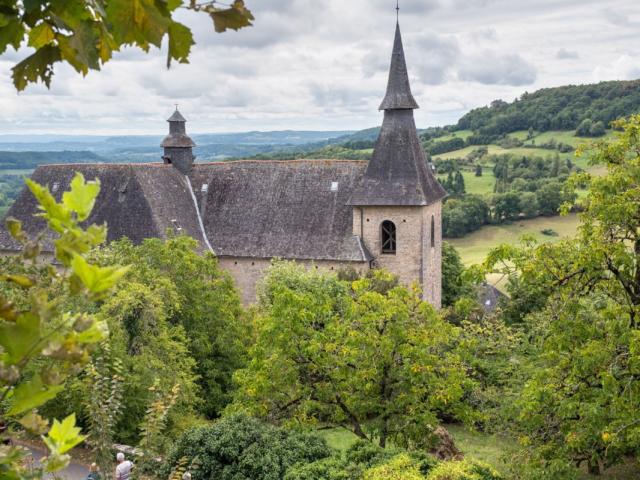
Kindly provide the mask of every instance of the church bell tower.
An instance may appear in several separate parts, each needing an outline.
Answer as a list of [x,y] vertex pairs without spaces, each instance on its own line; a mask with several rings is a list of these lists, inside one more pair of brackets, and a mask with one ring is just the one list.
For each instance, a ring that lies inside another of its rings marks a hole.
[[348,202],[353,208],[354,235],[359,235],[375,259],[374,265],[388,270],[398,275],[404,284],[420,283],[424,298],[437,308],[441,307],[442,241],[442,202],[446,193],[433,174],[428,164],[419,140],[412,110],[419,108],[411,92],[399,23],[397,23],[386,94],[380,106],[384,113],[382,127],[366,171]]

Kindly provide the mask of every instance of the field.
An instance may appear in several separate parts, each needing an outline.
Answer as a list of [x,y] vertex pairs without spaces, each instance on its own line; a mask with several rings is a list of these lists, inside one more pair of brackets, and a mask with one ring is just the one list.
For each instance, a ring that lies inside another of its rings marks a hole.
[[[517,447],[517,442],[513,439],[505,436],[491,435],[470,430],[462,425],[444,425],[454,438],[457,446],[464,453],[467,458],[475,459],[488,463],[498,470],[504,470],[505,462],[509,461]],[[600,478],[604,480],[628,480],[634,478],[640,478],[640,466],[635,462],[612,468],[599,477],[592,476],[585,473],[581,476],[581,480]],[[355,435],[344,429],[319,430],[320,435],[326,439],[330,446],[341,451],[348,449],[357,439]]]
[[[532,235],[541,242],[556,241],[564,237],[570,237],[574,235],[577,229],[578,223],[577,215],[573,214],[568,216],[542,217],[526,220],[517,221],[509,224],[485,226],[478,230],[464,237],[456,239],[445,239],[458,250],[465,265],[469,265],[481,263],[491,249],[503,243],[517,244],[524,235]],[[541,231],[546,229],[551,229],[558,233],[558,236],[546,236]]]
[[[506,149],[497,145],[492,144],[487,146],[488,150],[488,154],[493,155],[507,154],[546,157],[551,157],[558,153],[562,159],[575,157],[573,153],[561,153],[555,150],[527,147],[519,147]],[[469,146],[461,149],[436,155],[432,158],[437,159],[460,159],[464,158],[472,152],[481,146]]]
[[0,175],[15,175],[28,177],[32,174],[33,170],[31,169],[0,169]]

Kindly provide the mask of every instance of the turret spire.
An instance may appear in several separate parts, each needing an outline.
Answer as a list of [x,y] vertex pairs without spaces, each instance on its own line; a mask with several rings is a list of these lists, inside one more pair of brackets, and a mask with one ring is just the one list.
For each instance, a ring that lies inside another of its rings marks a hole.
[[404,109],[417,109],[419,107],[412,94],[410,86],[403,46],[399,23],[397,22],[396,26],[395,37],[391,61],[388,83],[386,95],[380,106],[379,110]]
[[161,146],[164,150],[163,159],[165,163],[173,165],[184,174],[187,174],[191,169],[195,158],[191,149],[196,146],[192,139],[186,133],[186,120],[179,111],[176,104],[176,109],[167,121],[169,124],[169,134],[164,139]]

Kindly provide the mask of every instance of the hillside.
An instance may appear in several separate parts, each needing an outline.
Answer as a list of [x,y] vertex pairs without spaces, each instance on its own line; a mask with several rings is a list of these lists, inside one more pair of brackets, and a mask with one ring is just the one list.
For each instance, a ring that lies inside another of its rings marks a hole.
[[540,132],[552,130],[575,130],[586,119],[596,122],[601,122],[607,127],[611,121],[640,111],[640,79],[631,81],[611,81],[585,85],[573,85],[542,89],[532,93],[525,92],[520,98],[510,103],[498,99],[490,105],[472,110],[459,120],[454,130],[471,130],[481,135],[500,135],[530,128]]

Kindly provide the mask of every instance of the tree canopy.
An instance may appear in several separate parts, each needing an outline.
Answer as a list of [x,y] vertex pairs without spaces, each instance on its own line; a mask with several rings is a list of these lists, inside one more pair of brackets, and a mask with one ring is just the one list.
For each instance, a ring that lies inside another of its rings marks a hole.
[[264,280],[256,322],[256,344],[251,348],[247,367],[237,372],[235,377],[239,386],[234,407],[262,417],[285,421],[293,419],[307,423],[321,422],[346,428],[362,439],[375,440],[383,447],[391,440],[396,445],[430,445],[432,431],[438,423],[437,413],[444,410],[463,418],[465,406],[460,402],[468,382],[459,360],[451,346],[458,333],[457,328],[446,323],[427,302],[421,300],[418,292],[397,284],[397,279],[382,271],[374,271],[371,276],[348,283],[333,277],[284,262],[273,266]]

